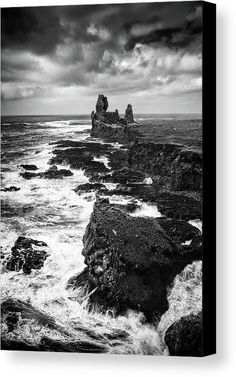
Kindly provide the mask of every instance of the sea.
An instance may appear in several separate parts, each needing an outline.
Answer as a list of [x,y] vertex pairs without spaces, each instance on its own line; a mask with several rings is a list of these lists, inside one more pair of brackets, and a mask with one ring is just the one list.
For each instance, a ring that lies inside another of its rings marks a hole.
[[[112,312],[102,313],[98,310],[88,310],[88,298],[81,296],[79,292],[66,289],[68,280],[86,267],[82,253],[83,243],[82,239],[93,208],[95,195],[79,195],[73,190],[80,184],[88,182],[88,178],[84,175],[83,170],[74,170],[67,166],[73,172],[72,176],[56,179],[33,178],[28,181],[18,174],[23,171],[20,164],[35,164],[42,171],[48,170],[55,141],[65,140],[88,141],[91,125],[90,115],[58,116],[4,116],[1,120],[1,188],[15,186],[21,189],[15,192],[1,192],[2,207],[1,214],[1,248],[3,255],[10,255],[12,247],[19,236],[23,236],[46,242],[51,253],[40,270],[33,270],[29,276],[21,272],[6,271],[1,265],[1,302],[7,298],[17,299],[31,304],[34,308],[50,315],[65,332],[49,328],[30,318],[20,321],[16,329],[8,336],[18,340],[23,340],[31,344],[38,344],[41,338],[46,336],[59,341],[89,341],[104,345],[109,353],[122,354],[169,355],[164,340],[164,333],[170,325],[184,315],[201,311],[202,299],[202,262],[195,262],[187,266],[176,278],[168,294],[169,309],[156,324],[147,324],[142,314],[130,310],[126,315],[115,317]],[[162,215],[156,206],[141,202],[141,207],[132,215],[157,217]],[[173,114],[157,115],[138,115],[137,120],[148,119],[164,119],[173,120],[189,116]],[[110,199],[115,203],[125,202],[128,198],[114,197]],[[201,229],[201,221],[192,218],[191,223]],[[99,159],[108,165],[107,156]],[[119,143],[113,143],[114,148],[119,148]],[[124,333],[128,336],[118,336]]]

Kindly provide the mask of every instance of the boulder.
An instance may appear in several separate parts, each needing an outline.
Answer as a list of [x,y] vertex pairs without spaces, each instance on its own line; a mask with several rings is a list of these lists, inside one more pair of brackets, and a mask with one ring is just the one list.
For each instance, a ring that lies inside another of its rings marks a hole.
[[198,356],[202,356],[202,313],[200,312],[196,315],[192,314],[183,317],[179,320],[173,323],[167,330],[164,339],[169,351],[170,356],[190,356],[194,357]]
[[200,241],[202,237],[201,238],[201,234],[200,230],[183,220],[180,220],[165,218],[162,217],[157,219],[157,220],[160,225],[166,232],[170,237],[173,240],[178,243],[184,243],[187,241],[191,241],[190,245],[195,248],[199,246],[196,241],[198,237],[199,242]]
[[167,290],[172,283],[175,276],[188,264],[194,260],[201,258],[201,253],[197,255],[191,251],[185,253],[181,247],[171,239],[161,227],[156,219],[151,218],[133,217],[109,204],[109,200],[97,198],[92,214],[83,239],[84,247],[82,253],[85,258],[84,262],[87,266],[84,272],[78,275],[74,281],[74,288],[83,287],[90,292],[90,303],[97,305],[104,311],[111,307],[116,314],[123,313],[128,309],[142,311],[148,320],[159,317],[168,309]]
[[44,262],[48,256],[48,248],[46,242],[40,241],[25,237],[18,237],[14,245],[11,250],[11,256],[6,260],[5,265],[5,269],[12,271],[19,271],[22,269],[25,274],[30,274],[32,269],[39,269],[44,266]]

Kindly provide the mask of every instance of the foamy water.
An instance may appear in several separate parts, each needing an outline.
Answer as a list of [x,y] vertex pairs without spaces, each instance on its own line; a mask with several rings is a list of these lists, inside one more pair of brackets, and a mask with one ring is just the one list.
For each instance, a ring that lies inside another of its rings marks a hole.
[[[201,262],[195,262],[191,265],[187,266],[183,272],[175,278],[175,283],[169,294],[170,309],[163,316],[159,325],[143,324],[143,315],[131,311],[125,316],[114,317],[111,312],[104,314],[97,311],[87,311],[87,299],[78,291],[66,290],[68,279],[84,269],[84,259],[81,253],[83,246],[82,239],[92,211],[96,193],[77,195],[73,189],[77,186],[88,181],[82,170],[72,170],[73,176],[55,180],[51,179],[34,178],[26,180],[19,176],[21,170],[18,166],[22,164],[35,164],[42,171],[48,170],[48,162],[52,155],[54,145],[50,143],[63,139],[84,140],[90,135],[86,131],[90,126],[90,122],[79,119],[70,120],[44,121],[36,123],[25,123],[24,130],[3,130],[3,146],[6,142],[5,137],[9,137],[5,151],[6,161],[3,160],[3,187],[15,186],[21,189],[16,192],[2,192],[3,201],[11,209],[2,218],[2,249],[4,255],[9,255],[12,247],[18,236],[24,236],[46,242],[49,247],[49,256],[40,270],[33,270],[29,276],[20,272],[9,272],[3,271],[1,275],[1,299],[8,297],[30,302],[34,307],[52,316],[64,331],[59,331],[45,328],[33,320],[21,321],[16,329],[9,336],[19,339],[24,339],[34,344],[39,342],[41,337],[45,335],[55,339],[72,340],[94,340],[85,329],[97,336],[97,342],[106,345],[109,353],[142,354],[150,354],[161,355],[168,354],[163,338],[165,331],[169,325],[182,316],[201,308]],[[130,215],[156,217],[161,215],[156,206],[138,201],[138,208]],[[112,195],[110,199],[112,203],[125,204],[129,203],[133,198]],[[110,336],[122,332],[127,333],[126,337],[114,339]],[[102,156],[94,160],[104,162],[109,168],[109,161],[106,157]],[[17,153],[21,151],[24,155],[9,157],[9,152]],[[115,184],[106,184],[108,189],[113,189]],[[119,148],[121,144],[115,143],[114,147]],[[83,134],[77,132],[85,130]],[[195,226],[200,224],[195,221]],[[17,142],[13,141],[17,137]]]

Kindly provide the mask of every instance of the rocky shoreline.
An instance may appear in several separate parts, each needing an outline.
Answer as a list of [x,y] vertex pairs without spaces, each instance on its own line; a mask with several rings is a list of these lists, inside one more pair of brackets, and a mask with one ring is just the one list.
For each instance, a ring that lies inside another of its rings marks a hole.
[[[65,179],[74,175],[71,170],[57,167],[57,165],[66,165],[72,169],[82,169],[89,182],[73,187],[78,196],[86,194],[88,201],[96,196],[92,213],[83,238],[83,252],[85,269],[69,279],[67,286],[68,292],[78,290],[88,302],[88,309],[103,312],[111,311],[115,316],[124,314],[131,310],[145,314],[144,321],[156,326],[161,317],[169,308],[168,294],[173,285],[175,277],[189,264],[202,259],[202,238],[201,231],[191,224],[189,220],[202,220],[202,153],[198,146],[184,144],[155,142],[142,131],[142,126],[135,121],[131,104],[126,107],[124,118],[120,117],[118,110],[108,112],[108,101],[105,96],[99,95],[96,106],[96,111],[91,114],[92,126],[89,138],[83,141],[61,140],[54,143],[49,169],[41,172],[36,165],[21,164],[19,174],[25,181],[33,178],[52,179]],[[46,243],[20,236],[11,250],[11,254],[4,262],[5,270],[20,272],[29,276],[32,270],[42,269],[49,254]],[[201,355],[201,328],[199,320],[201,314],[174,323],[166,332],[165,341],[171,355]],[[103,345],[84,342],[71,342],[66,338],[63,343],[44,337],[38,345],[29,345],[23,342],[18,343],[4,335],[2,339],[2,348],[7,349],[22,349],[79,352],[108,352]],[[3,320],[9,331],[19,322],[18,314],[41,321],[44,315],[25,303],[12,300],[3,302],[4,316]],[[136,212],[143,204],[152,205],[160,212],[160,217],[139,217]],[[3,189],[13,193],[20,189],[12,186]],[[125,199],[124,204],[114,202],[113,197]],[[45,318],[44,326],[51,326],[50,317]],[[2,209],[8,214],[8,206]],[[193,332],[190,326],[196,322]],[[10,316],[7,314],[10,306]]]
[[[202,258],[202,239],[201,232],[187,222],[191,219],[202,219],[201,193],[202,189],[202,154],[199,149],[177,144],[160,144],[142,140],[142,133],[134,122],[133,113],[130,123],[118,117],[118,110],[114,113],[107,113],[108,103],[106,96],[99,95],[96,107],[96,112],[91,114],[92,122],[91,137],[103,139],[107,142],[125,143],[127,156],[123,161],[123,166],[107,174],[102,172],[89,180],[95,183],[80,187],[75,190],[80,194],[82,189],[94,190],[99,194],[83,239],[84,246],[83,253],[87,267],[83,272],[70,279],[67,287],[74,289],[83,288],[89,295],[89,301],[92,307],[98,307],[102,310],[112,309],[115,314],[125,313],[129,309],[143,312],[147,320],[153,322],[168,310],[167,292],[173,283],[174,278],[189,264]],[[189,325],[190,320],[181,319],[180,323],[168,329],[165,338],[171,355],[201,356],[201,325],[197,324],[198,338]],[[111,204],[107,198],[115,195],[129,196],[156,204],[164,217],[158,219],[133,217],[126,211]],[[102,183],[111,182],[116,184],[116,188],[109,190]],[[181,333],[183,340],[182,344],[177,343]],[[188,347],[183,343],[188,341]]]

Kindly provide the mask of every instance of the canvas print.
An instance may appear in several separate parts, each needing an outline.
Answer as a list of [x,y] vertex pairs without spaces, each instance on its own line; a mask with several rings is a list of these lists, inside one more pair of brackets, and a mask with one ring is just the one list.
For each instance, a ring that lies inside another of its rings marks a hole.
[[1,349],[10,350],[184,356],[202,356],[202,351],[202,140],[202,2],[184,2],[147,3],[1,8],[1,153]]

